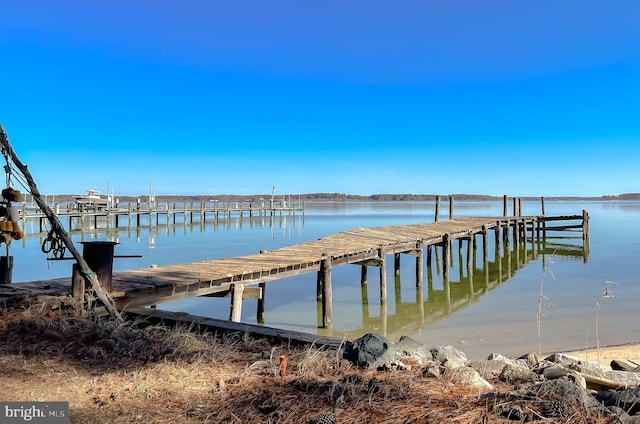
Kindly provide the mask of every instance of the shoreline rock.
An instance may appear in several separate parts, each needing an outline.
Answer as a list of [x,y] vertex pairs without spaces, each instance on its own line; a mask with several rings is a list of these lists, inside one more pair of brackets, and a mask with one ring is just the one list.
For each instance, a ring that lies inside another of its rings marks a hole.
[[[381,370],[400,370],[411,367],[404,362],[413,363],[423,367],[423,378],[443,378],[447,383],[485,390],[480,399],[509,399],[514,402],[535,401],[540,407],[540,414],[544,417],[559,417],[568,406],[574,406],[600,417],[615,416],[623,422],[640,422],[640,399],[640,373],[635,370],[608,370],[595,362],[585,361],[575,356],[562,353],[554,353],[542,359],[532,352],[518,358],[510,358],[498,353],[492,353],[483,361],[468,361],[464,353],[450,346],[440,346],[428,347],[405,335],[394,345],[386,337],[373,333],[369,333],[356,340],[343,351],[343,358],[360,367]],[[504,417],[523,420],[534,418],[525,416],[533,412],[515,403],[510,404],[502,402],[498,412]],[[490,381],[501,381],[509,386],[509,392],[495,391],[495,385]]]

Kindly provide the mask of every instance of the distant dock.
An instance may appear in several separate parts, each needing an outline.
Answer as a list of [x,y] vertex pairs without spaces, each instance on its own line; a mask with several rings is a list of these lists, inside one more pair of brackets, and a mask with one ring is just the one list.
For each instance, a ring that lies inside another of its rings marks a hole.
[[[221,202],[215,201],[205,202],[125,203],[123,207],[118,204],[101,208],[89,207],[85,205],[76,203],[54,204],[51,208],[61,221],[66,224],[68,230],[80,230],[89,225],[96,229],[101,222],[108,227],[153,227],[163,223],[169,225],[177,223],[177,217],[182,217],[182,222],[191,224],[196,223],[216,222],[220,219],[235,217],[259,217],[304,214],[305,209],[304,202],[300,202],[280,200],[268,202]],[[26,223],[36,221],[39,232],[46,232],[48,221],[46,216],[35,206],[30,206],[26,204],[22,204],[21,215],[22,227],[27,228]]]

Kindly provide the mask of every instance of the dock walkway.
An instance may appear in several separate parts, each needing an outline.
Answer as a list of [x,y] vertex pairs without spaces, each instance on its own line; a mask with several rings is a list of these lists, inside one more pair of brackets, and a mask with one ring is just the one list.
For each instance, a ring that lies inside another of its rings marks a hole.
[[[466,241],[473,247],[466,250],[470,252],[476,249],[476,235],[481,236],[485,261],[488,254],[488,231],[494,230],[496,251],[503,242],[505,247],[522,239],[531,240],[552,231],[581,231],[583,238],[588,236],[588,214],[584,210],[582,215],[558,216],[550,217],[538,216],[465,217],[419,224],[354,229],[295,245],[252,255],[118,272],[113,272],[111,294],[119,309],[129,309],[192,296],[231,296],[230,321],[239,321],[242,298],[253,297],[258,299],[258,320],[264,311],[264,290],[267,282],[311,272],[318,272],[317,295],[322,301],[322,325],[331,326],[332,311],[331,268],[342,264],[354,264],[362,266],[362,283],[366,284],[367,267],[374,266],[380,268],[380,297],[382,302],[386,302],[386,256],[393,253],[396,273],[399,269],[399,255],[403,253],[416,257],[416,284],[421,286],[425,251],[428,265],[430,265],[432,247],[442,247],[443,258],[449,258],[452,240]],[[64,278],[3,286],[0,295],[11,290],[30,290],[34,292],[69,290],[77,291],[82,278]],[[448,260],[443,260],[443,277],[448,278]],[[547,222],[563,224],[551,226]]]

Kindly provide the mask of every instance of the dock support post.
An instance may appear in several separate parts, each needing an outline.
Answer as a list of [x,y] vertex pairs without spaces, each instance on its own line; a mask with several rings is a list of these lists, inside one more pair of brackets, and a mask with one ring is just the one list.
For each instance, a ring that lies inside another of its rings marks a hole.
[[367,272],[368,270],[366,265],[362,265],[361,268],[361,286],[366,286],[367,284]]
[[319,270],[317,273],[317,279],[316,296],[317,300],[321,300],[322,299],[323,289],[323,285],[324,265],[325,265],[324,261],[321,261]]
[[395,253],[394,256],[394,276],[398,277],[400,274],[400,253]]
[[495,250],[496,252],[500,252],[501,248],[501,224],[500,220],[497,220],[497,224],[495,228]]
[[423,273],[424,259],[423,254],[424,256],[424,249],[421,243],[417,250],[416,255],[416,287],[422,287]]
[[323,267],[321,267],[323,276],[322,306],[323,324],[323,328],[329,328],[332,324],[332,298],[331,275],[331,257],[326,257],[328,258],[322,260]]
[[488,262],[489,252],[488,253],[489,248],[488,235],[488,229],[487,225],[483,225],[482,228],[483,253],[483,266],[487,266]]
[[432,265],[432,250],[433,246],[432,245],[428,245],[427,248],[427,260],[426,258],[427,263],[427,267],[430,268]]
[[503,215],[505,218],[508,214],[508,197],[509,196],[505,195],[503,197]]
[[387,298],[387,292],[386,269],[386,257],[385,253],[381,247],[378,251],[378,253],[380,260],[380,267],[379,271],[380,281],[380,299],[382,303],[386,302]]
[[449,272],[450,250],[450,235],[446,233],[443,237],[442,247],[443,253],[443,276],[447,281],[449,277]]
[[475,250],[475,246],[476,244],[475,240],[475,236],[473,233],[469,238],[467,243],[466,262],[467,270],[467,274],[470,279],[472,278],[473,266],[472,268],[473,258],[473,254]]
[[233,283],[231,286],[232,301],[231,306],[230,317],[230,321],[235,322],[241,322],[241,313],[244,285],[241,283]]
[[259,285],[260,290],[260,294],[257,301],[257,322],[260,324],[264,324],[265,310],[265,299],[266,283],[262,281]]

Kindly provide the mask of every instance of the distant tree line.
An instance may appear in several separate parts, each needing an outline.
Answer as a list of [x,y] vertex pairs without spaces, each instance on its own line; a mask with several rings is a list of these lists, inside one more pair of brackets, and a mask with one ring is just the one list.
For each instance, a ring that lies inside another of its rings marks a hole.
[[[333,192],[328,193],[282,194],[275,194],[273,198],[277,203],[282,200],[291,201],[396,201],[435,201],[437,194],[406,194],[408,193],[360,195]],[[191,195],[155,195],[156,202],[164,203],[169,202],[208,202],[212,201],[227,202],[247,202],[257,203],[264,202],[268,204],[273,197],[269,194],[240,195],[227,194]],[[550,201],[555,200],[622,200],[629,201],[640,200],[640,193],[624,193],[624,194],[587,197],[573,196],[545,196],[545,199]],[[453,196],[456,201],[482,201],[501,200],[504,196],[498,196],[471,194],[441,194],[442,201],[446,201],[449,196]],[[132,196],[116,196],[119,202],[137,202],[139,198],[141,202],[148,202],[148,195]],[[61,194],[52,196],[49,200],[55,199],[55,203],[76,201],[73,195]],[[522,197],[523,200],[539,200],[541,196],[536,197]]]

